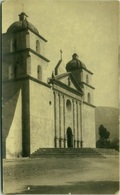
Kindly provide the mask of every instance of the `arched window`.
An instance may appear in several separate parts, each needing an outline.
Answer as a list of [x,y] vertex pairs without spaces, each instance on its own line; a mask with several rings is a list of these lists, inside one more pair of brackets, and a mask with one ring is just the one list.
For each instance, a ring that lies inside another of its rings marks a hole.
[[89,78],[87,74],[86,77],[86,83],[89,84]]
[[88,102],[90,105],[91,101],[91,96],[89,92],[88,94]]
[[40,80],[42,80],[42,69],[40,65],[38,65],[37,68],[37,78]]
[[36,52],[39,53],[40,53],[40,44],[38,40],[36,42]]

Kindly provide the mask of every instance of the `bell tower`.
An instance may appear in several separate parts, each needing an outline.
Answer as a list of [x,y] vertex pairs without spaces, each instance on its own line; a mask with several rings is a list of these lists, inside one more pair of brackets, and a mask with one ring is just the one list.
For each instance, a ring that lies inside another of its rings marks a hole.
[[8,158],[12,156],[29,156],[31,151],[31,142],[30,138],[31,128],[31,123],[32,125],[30,114],[31,108],[34,104],[34,94],[39,91],[41,86],[47,85],[47,78],[46,74],[49,60],[45,56],[45,47],[47,40],[39,34],[39,32],[36,27],[27,20],[28,16],[23,12],[19,14],[19,20],[11,24],[7,30],[7,32],[2,35],[2,44],[3,48],[2,49],[3,53],[2,62],[2,69],[3,91],[3,107],[4,117],[2,118],[7,118],[8,122],[7,125],[3,120],[3,135],[4,133],[3,145],[5,145],[6,151],[6,157]]
[[94,105],[93,104],[93,92],[95,88],[92,85],[92,77],[93,73],[86,68],[85,64],[78,59],[79,56],[75,53],[72,56],[72,60],[70,61],[66,64],[66,68],[67,72],[71,72],[72,75],[78,84],[81,88],[84,94],[82,98],[83,98],[83,102],[84,101],[88,104]]
[[35,26],[28,22],[26,13],[23,12],[19,14],[19,21],[17,21],[10,25],[6,33],[3,34],[3,64],[4,62],[3,71],[3,80],[9,80],[18,78],[29,75],[30,76],[36,79],[41,80],[46,83],[46,69],[48,65],[49,60],[45,57],[45,43],[48,41],[43,37],[41,36]]

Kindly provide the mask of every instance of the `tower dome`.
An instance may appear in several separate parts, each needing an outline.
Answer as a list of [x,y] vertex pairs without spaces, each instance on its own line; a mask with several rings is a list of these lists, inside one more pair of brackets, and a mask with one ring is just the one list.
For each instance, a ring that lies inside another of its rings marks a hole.
[[78,59],[79,56],[75,53],[72,55],[72,60],[67,63],[66,65],[66,69],[68,72],[76,70],[82,68],[86,69],[86,68],[85,64]]
[[26,18],[28,17],[23,11],[19,16],[19,21],[17,21],[10,25],[8,29],[7,30],[8,33],[13,33],[21,30],[27,28],[29,29],[36,34],[39,35],[39,32],[34,25],[29,22],[28,22]]

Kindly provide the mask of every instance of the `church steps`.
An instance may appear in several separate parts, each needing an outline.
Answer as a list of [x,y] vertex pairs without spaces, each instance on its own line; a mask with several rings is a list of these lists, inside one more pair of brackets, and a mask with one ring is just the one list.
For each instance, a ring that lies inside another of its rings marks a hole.
[[45,149],[41,148],[39,149],[33,153],[32,153],[30,157],[34,158],[35,157],[75,157],[79,156],[84,157],[103,157],[103,155],[102,155],[94,149],[88,148],[43,148]]

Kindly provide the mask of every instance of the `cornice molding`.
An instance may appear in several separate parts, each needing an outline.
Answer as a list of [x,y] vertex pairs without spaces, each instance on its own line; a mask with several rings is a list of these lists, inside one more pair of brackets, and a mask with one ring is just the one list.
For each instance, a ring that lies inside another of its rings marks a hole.
[[45,83],[44,82],[37,79],[29,75],[24,75],[24,76],[17,78],[16,78],[9,80],[3,81],[3,83],[18,82],[16,81],[27,80],[31,80],[35,82],[45,86],[49,88],[51,88],[51,86],[49,84]]
[[41,58],[47,62],[50,62],[50,60],[49,60],[40,54],[30,48],[24,48],[26,49],[22,49],[14,52],[4,53],[3,56],[17,54],[17,53],[26,52],[31,52]]

